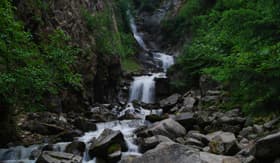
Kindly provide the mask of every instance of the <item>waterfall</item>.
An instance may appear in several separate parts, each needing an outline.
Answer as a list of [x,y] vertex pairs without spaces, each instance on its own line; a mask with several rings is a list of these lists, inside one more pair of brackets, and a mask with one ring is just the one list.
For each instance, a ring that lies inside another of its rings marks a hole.
[[131,11],[127,11],[127,17],[128,15],[131,30],[135,39],[139,45],[143,50],[148,51],[148,49],[143,39],[142,40],[142,36],[139,33],[137,29],[137,27],[134,19],[130,12]]
[[[129,102],[131,102],[135,100],[141,101],[145,103],[154,103],[155,101],[155,78],[160,76],[163,73],[153,73],[155,74],[135,77],[134,78],[133,82],[131,83],[130,90]],[[165,73],[169,67],[174,64],[174,60],[173,56],[168,55],[164,53],[158,52],[152,52],[153,56],[153,61],[158,68],[162,68]],[[130,26],[135,39],[141,48],[146,51],[150,51],[147,47],[141,36],[137,30],[137,27],[134,19],[129,11],[127,11],[127,14],[129,18],[130,22]]]
[[163,53],[158,52],[154,52],[156,53],[153,53],[154,58],[156,61],[157,64],[158,62],[157,66],[162,68],[164,71],[165,72],[166,72],[168,68],[174,64],[174,57]]

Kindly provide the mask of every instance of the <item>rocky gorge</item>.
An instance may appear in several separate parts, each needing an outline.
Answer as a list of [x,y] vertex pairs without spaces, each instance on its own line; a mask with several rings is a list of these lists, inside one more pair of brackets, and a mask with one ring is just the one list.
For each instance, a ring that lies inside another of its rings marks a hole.
[[[151,11],[138,9],[134,16],[129,10],[127,14],[129,20],[131,32],[139,46],[138,60],[143,66],[143,72],[121,73],[118,58],[109,59],[98,56],[92,56],[91,61],[97,61],[91,64],[80,64],[86,67],[80,67],[88,81],[87,87],[81,96],[69,93],[68,97],[74,97],[63,104],[74,108],[78,106],[83,109],[72,109],[55,112],[48,111],[19,114],[16,126],[21,129],[20,142],[10,142],[5,148],[0,148],[0,162],[14,163],[18,162],[55,163],[69,162],[80,163],[168,163],[263,163],[271,162],[276,163],[280,162],[280,117],[275,117],[271,121],[257,123],[242,112],[240,107],[235,107],[230,110],[220,109],[222,104],[228,99],[227,94],[221,89],[222,85],[207,76],[200,76],[199,89],[195,88],[183,93],[173,92],[168,87],[169,80],[167,70],[176,62],[177,48],[173,47],[164,48],[165,44],[161,43],[160,22],[167,13],[176,13],[182,1],[178,0],[165,0],[161,2],[155,1],[157,8]],[[96,70],[93,76],[87,76],[93,73],[84,70]],[[92,100],[79,99],[81,97]],[[117,79],[120,75],[123,79]],[[89,2],[89,6],[94,5]],[[78,29],[73,29],[73,33]],[[86,66],[96,66],[91,68]]]

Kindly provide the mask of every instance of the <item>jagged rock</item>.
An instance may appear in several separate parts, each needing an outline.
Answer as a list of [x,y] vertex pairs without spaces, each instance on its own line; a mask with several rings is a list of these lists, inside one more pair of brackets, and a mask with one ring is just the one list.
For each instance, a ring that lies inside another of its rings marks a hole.
[[217,155],[205,152],[200,152],[200,158],[202,163],[241,163],[241,162],[238,158],[226,156],[221,155]]
[[79,141],[75,141],[67,145],[65,151],[66,153],[70,153],[76,155],[82,156],[83,158],[83,154],[85,151],[86,147],[85,143]]
[[185,112],[186,113],[175,114],[177,115],[172,115],[169,117],[180,123],[186,130],[190,130],[192,128],[196,121],[194,117],[194,114],[193,113]]
[[146,151],[154,148],[159,144],[163,142],[173,142],[172,140],[167,137],[161,135],[158,135],[154,136],[146,138],[141,139],[139,143],[140,145],[141,151],[144,152]]
[[168,115],[164,115],[166,114],[162,115],[153,114],[146,116],[146,120],[147,120],[153,123],[156,122],[161,121],[168,118]]
[[182,126],[177,122],[170,118],[153,124],[151,126],[144,130],[136,134],[141,137],[148,137],[157,135],[161,135],[166,136],[172,139],[174,139],[178,137],[184,136],[186,133],[186,131],[184,127]]
[[192,138],[198,140],[204,144],[204,145],[208,145],[209,141],[207,137],[207,136],[202,134],[197,131],[190,131],[187,135],[187,137]]
[[196,101],[196,99],[192,97],[184,97],[183,100],[183,105],[179,112],[183,112],[192,111],[195,105]]
[[253,127],[249,126],[247,127],[242,129],[239,134],[244,137],[246,137],[253,132]]
[[277,133],[273,134],[272,134],[258,140],[256,144],[256,150],[255,157],[259,159],[266,160],[271,160],[276,159],[279,155],[280,157],[280,132]]
[[264,128],[269,129],[271,129],[273,126],[274,125],[280,121],[280,118],[275,118],[277,119],[274,119],[264,124]]
[[93,131],[94,131],[98,128],[97,127],[95,123],[90,121],[90,120],[80,117],[79,117],[75,119],[73,123],[78,129],[84,132]]
[[237,141],[235,136],[233,133],[227,132],[218,131],[207,135],[208,139],[210,140],[209,145],[211,152],[216,153],[214,154],[219,154],[232,155],[236,154],[239,150],[237,143]]
[[205,146],[204,143],[203,143],[199,140],[192,138],[187,138],[185,142],[185,144],[190,145],[191,145],[199,147],[204,147]]
[[123,136],[121,132],[119,131],[114,131],[110,129],[105,129],[102,133],[93,143],[89,148],[89,155],[91,158],[96,157],[96,156],[104,159],[108,159],[108,156],[113,153],[119,150],[124,151],[128,150]]
[[164,109],[166,111],[171,108],[178,102],[181,97],[181,95],[179,94],[174,94],[170,96],[169,97],[160,101],[160,107]]
[[39,157],[36,162],[37,163],[68,163],[82,163],[82,157],[72,154],[60,152],[46,151],[44,151]]
[[262,134],[264,131],[264,129],[262,125],[253,125],[253,131],[257,134]]
[[221,123],[231,125],[241,125],[243,126],[246,120],[246,118],[238,117],[227,116],[223,116],[219,118],[218,119],[218,123]]
[[201,163],[200,159],[199,152],[193,148],[186,146],[174,143],[167,142],[169,143],[162,143],[158,145],[155,149],[150,150],[145,153],[140,157],[135,158],[128,160],[124,160],[120,162],[124,163]]

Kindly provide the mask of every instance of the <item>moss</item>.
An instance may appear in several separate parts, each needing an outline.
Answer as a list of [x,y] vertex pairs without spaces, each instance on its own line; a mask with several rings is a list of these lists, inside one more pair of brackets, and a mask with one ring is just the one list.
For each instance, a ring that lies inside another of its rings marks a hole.
[[122,69],[126,72],[136,72],[141,70],[141,67],[139,63],[137,63],[136,59],[135,59],[131,57],[127,58],[125,58],[121,60]]
[[117,151],[120,151],[121,149],[121,145],[119,144],[112,144],[107,150],[108,155],[109,154],[113,153]]

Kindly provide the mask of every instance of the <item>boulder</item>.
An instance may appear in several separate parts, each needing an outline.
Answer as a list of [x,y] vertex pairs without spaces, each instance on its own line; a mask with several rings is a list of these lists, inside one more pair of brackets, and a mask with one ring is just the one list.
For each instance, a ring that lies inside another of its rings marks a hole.
[[83,156],[83,155],[85,151],[86,147],[85,143],[79,141],[75,141],[71,143],[66,146],[65,152],[67,153],[71,153],[75,155]]
[[113,153],[120,150],[121,151],[125,151],[127,150],[127,146],[124,139],[123,134],[119,131],[114,131],[110,129],[105,129],[102,133],[92,144],[89,148],[89,155],[91,158],[95,157],[99,157],[103,159],[108,159],[108,156]]
[[207,136],[210,141],[209,143],[210,151],[216,154],[219,154],[232,155],[236,154],[239,150],[236,137],[235,136],[233,133],[227,132],[218,131],[207,135]]
[[167,142],[166,143],[162,143],[158,145],[155,149],[150,150],[145,153],[140,157],[124,160],[120,162],[124,163],[201,163],[199,156],[199,152],[193,148],[175,143]]
[[186,130],[190,130],[192,128],[196,121],[194,117],[194,114],[193,113],[185,112],[186,113],[175,114],[177,115],[172,115],[169,117],[180,123]]
[[180,112],[187,111],[192,111],[195,105],[196,101],[196,99],[192,97],[184,97],[183,100],[183,105],[181,110],[180,111]]
[[144,138],[139,141],[140,147],[142,152],[145,152],[146,151],[154,148],[159,144],[163,142],[173,142],[172,140],[167,137],[160,135],[155,135],[157,136],[147,137],[149,138]]
[[43,151],[42,153],[37,160],[36,163],[67,163],[82,163],[82,157],[77,155],[67,153],[59,152],[47,151]]
[[172,95],[167,98],[160,101],[160,107],[164,109],[164,111],[166,111],[176,105],[181,97],[181,95],[179,94],[174,94]]
[[201,141],[204,145],[208,145],[209,141],[207,137],[207,136],[195,131],[190,131],[189,133],[188,131],[187,137],[195,139]]
[[186,133],[186,131],[184,127],[177,122],[170,118],[153,124],[151,126],[144,130],[136,134],[141,137],[149,137],[157,135],[162,135],[172,139],[176,139],[175,138],[184,136]]
[[78,129],[84,132],[93,131],[95,131],[97,128],[96,124],[93,122],[87,119],[80,117],[79,117],[75,119],[73,123]]
[[241,161],[237,158],[228,156],[218,155],[213,154],[205,152],[200,152],[200,158],[202,163],[241,163]]
[[280,132],[274,134],[272,134],[260,139],[256,142],[256,150],[255,157],[259,159],[266,160],[271,160],[275,159],[280,156]]

